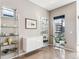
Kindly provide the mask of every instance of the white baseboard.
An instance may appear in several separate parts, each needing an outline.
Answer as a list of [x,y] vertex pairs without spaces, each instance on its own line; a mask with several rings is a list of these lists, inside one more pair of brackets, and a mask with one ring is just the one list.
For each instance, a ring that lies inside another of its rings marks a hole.
[[17,55],[9,59],[13,59],[21,56],[27,54],[25,53],[21,53]]

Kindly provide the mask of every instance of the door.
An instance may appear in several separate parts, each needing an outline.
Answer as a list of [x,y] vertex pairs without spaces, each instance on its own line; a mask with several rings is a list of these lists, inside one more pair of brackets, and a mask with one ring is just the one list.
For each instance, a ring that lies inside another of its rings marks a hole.
[[55,47],[64,48],[66,42],[65,41],[65,16],[63,14],[62,16],[58,16],[53,18],[53,44]]

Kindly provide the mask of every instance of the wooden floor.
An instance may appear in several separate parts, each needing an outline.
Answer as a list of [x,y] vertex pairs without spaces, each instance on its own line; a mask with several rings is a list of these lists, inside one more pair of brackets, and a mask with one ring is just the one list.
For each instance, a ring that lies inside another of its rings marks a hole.
[[34,53],[20,57],[17,59],[79,59],[79,55],[78,57],[79,53],[77,53],[70,51],[66,51],[62,49],[55,49],[52,47],[45,47],[47,48],[43,48],[39,50]]

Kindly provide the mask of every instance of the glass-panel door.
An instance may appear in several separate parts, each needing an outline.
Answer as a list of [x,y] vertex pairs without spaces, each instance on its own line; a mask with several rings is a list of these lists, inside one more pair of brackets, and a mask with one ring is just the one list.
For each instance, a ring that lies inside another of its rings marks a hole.
[[64,17],[60,17],[60,16],[56,18],[54,18],[53,23],[53,35],[54,39],[53,37],[54,41],[54,46],[56,47],[63,48],[65,45],[65,36],[64,38],[65,30],[65,24]]

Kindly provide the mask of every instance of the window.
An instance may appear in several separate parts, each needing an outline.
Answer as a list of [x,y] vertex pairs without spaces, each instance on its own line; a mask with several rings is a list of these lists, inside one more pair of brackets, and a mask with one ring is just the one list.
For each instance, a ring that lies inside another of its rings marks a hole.
[[3,7],[2,10],[2,16],[5,17],[15,17],[16,13],[15,15],[15,10],[13,9],[11,9]]

